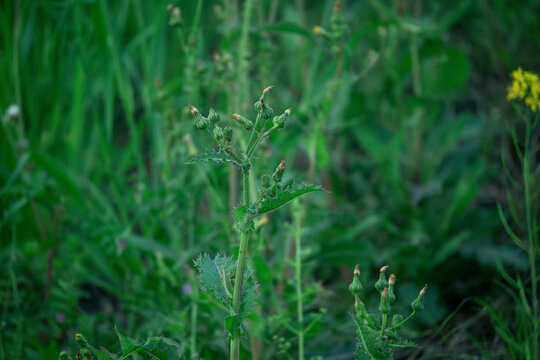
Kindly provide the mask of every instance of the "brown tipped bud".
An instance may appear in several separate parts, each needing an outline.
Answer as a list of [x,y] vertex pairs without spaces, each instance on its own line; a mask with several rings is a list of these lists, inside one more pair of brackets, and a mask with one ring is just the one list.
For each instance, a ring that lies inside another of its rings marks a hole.
[[266,87],[263,91],[263,95],[265,95],[273,89],[275,87],[273,85]]
[[388,297],[389,294],[388,289],[387,287],[384,287],[383,292],[382,290],[381,296],[386,297]]
[[425,285],[421,290],[419,294],[419,296],[423,297],[424,296],[428,286],[426,283]]
[[198,109],[193,106],[190,104],[188,104],[190,110],[193,115],[197,115],[199,113]]
[[236,113],[231,116],[246,130],[251,130],[253,126],[253,124],[251,121],[244,117]]
[[392,286],[395,284],[396,280],[396,276],[393,274],[391,274],[389,280],[389,285]]
[[174,7],[172,11],[173,16],[178,17],[180,16],[181,12],[179,7]]
[[291,109],[293,108],[287,108],[289,109],[285,110],[284,114],[287,116],[289,116],[291,113]]
[[172,4],[168,4],[167,6],[167,10],[170,11],[172,11],[174,7]]
[[381,266],[380,273],[384,273],[389,267],[390,266],[386,265],[382,267]]
[[286,161],[282,160],[276,169],[274,173],[272,178],[276,183],[280,183],[282,179],[284,171],[285,171],[285,162]]
[[359,266],[359,264],[356,264],[353,274],[354,275],[360,275]]
[[338,1],[335,1],[334,6],[334,11],[339,11],[342,5],[342,2],[340,0],[336,0]]

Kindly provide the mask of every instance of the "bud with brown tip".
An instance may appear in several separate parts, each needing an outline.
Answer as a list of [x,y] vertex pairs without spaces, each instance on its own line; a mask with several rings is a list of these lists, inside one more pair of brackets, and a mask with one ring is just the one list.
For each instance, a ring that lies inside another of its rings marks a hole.
[[380,270],[380,275],[378,280],[375,284],[375,288],[376,288],[378,292],[382,292],[385,287],[388,287],[388,282],[385,278],[385,271],[390,267],[387,265],[385,266],[383,266]]
[[236,113],[231,116],[246,130],[251,130],[253,126],[253,124],[251,121],[244,117]]
[[282,160],[276,169],[272,177],[273,178],[274,182],[279,183],[281,182],[285,169],[285,162],[286,161]]

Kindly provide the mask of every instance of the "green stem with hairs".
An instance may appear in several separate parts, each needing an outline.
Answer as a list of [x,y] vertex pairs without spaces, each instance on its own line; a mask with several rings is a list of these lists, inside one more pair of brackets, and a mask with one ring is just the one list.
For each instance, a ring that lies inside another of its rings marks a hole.
[[526,218],[529,262],[531,278],[533,318],[532,324],[533,328],[533,334],[531,338],[531,342],[533,354],[532,359],[538,359],[538,320],[537,278],[536,265],[537,242],[535,238],[533,227],[531,194],[530,183],[529,183],[531,175],[530,170],[530,142],[533,130],[531,122],[528,118],[526,121],[526,127],[525,144],[523,162],[523,173],[525,192]]
[[[239,317],[241,308],[241,300],[245,268],[247,257],[248,233],[242,232],[240,238],[240,244],[236,269],[233,299],[233,314]],[[230,360],[239,360],[240,340],[240,324],[235,324],[230,345]],[[244,204],[246,207],[250,204],[249,197],[249,170],[243,170],[242,173],[243,195],[244,199]]]
[[297,314],[298,328],[297,332],[298,338],[298,360],[304,360],[304,340],[303,317],[303,303],[302,280],[302,270],[301,247],[302,212],[301,204],[299,207],[294,213],[295,226],[294,230],[295,246],[295,279],[296,287],[297,309]]

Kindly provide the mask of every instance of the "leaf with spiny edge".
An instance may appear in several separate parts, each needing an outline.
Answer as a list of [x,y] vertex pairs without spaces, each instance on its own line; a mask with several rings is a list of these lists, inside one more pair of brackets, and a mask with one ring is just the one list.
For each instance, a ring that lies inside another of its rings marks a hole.
[[254,227],[253,216],[246,210],[245,206],[240,206],[235,208],[233,212],[233,216],[235,223],[235,229],[242,233],[246,233],[254,231]]
[[220,148],[217,150],[211,150],[200,153],[194,156],[188,160],[185,164],[192,165],[197,163],[202,162],[208,163],[210,161],[216,164],[231,163],[235,165],[241,169],[246,165],[238,161],[229,154]]
[[326,192],[320,185],[306,184],[305,183],[299,184],[293,184],[284,189],[278,189],[275,196],[267,196],[255,203],[251,205],[248,211],[257,216],[273,211],[283,206],[294,199],[311,192],[317,192],[321,191]]
[[232,279],[235,267],[235,262],[232,257],[219,254],[217,254],[213,260],[206,254],[199,256],[194,262],[195,267],[197,268],[200,274],[200,280],[202,288],[209,292],[219,301],[227,307],[231,307],[232,289]]

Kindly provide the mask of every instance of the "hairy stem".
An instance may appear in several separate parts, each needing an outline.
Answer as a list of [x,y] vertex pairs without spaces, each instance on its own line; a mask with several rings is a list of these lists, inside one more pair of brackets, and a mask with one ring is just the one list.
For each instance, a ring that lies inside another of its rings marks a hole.
[[303,317],[303,304],[302,281],[302,270],[301,247],[302,211],[299,205],[299,209],[295,211],[295,228],[294,232],[295,244],[295,279],[296,287],[297,309],[298,333],[298,360],[304,360],[304,340]]
[[538,310],[537,287],[536,257],[537,245],[533,237],[534,231],[533,231],[532,208],[530,182],[530,143],[532,132],[531,121],[527,120],[526,123],[526,133],[523,163],[523,174],[525,190],[525,198],[526,214],[527,230],[528,250],[531,280],[531,281],[533,316],[533,335],[531,339],[531,342],[533,354],[532,358],[537,360],[538,350]]
[[[236,270],[233,298],[233,307],[234,315],[239,316],[241,308],[243,280],[244,280],[244,274],[247,257],[248,234],[242,231],[240,238],[240,245]],[[234,327],[232,339],[230,345],[230,360],[239,360],[240,340],[240,324],[236,324]],[[245,207],[249,206],[249,172],[245,170],[242,173],[242,178],[244,203]]]

